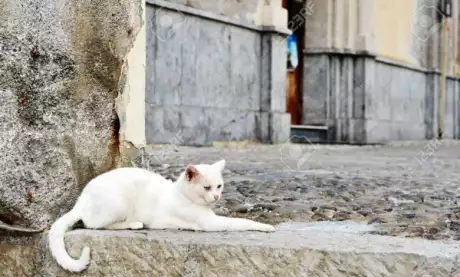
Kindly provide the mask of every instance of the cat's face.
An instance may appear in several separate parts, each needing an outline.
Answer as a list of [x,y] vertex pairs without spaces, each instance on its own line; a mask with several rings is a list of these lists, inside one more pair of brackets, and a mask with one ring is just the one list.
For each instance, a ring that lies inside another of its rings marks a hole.
[[205,205],[211,205],[217,202],[221,197],[224,186],[222,175],[222,172],[225,166],[225,160],[222,160],[210,165],[203,164],[197,165],[189,165],[185,172],[185,180],[187,183],[187,194],[191,200],[198,204]]

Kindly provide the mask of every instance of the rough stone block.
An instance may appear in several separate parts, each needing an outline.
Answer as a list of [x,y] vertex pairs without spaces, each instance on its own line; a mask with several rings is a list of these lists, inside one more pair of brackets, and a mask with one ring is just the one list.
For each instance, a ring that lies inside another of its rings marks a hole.
[[283,143],[287,142],[290,136],[290,129],[291,115],[287,113],[271,113],[270,115],[271,137],[271,143],[277,144],[279,143]]
[[76,1],[45,1],[10,1],[0,9],[0,122],[0,220],[6,223],[32,227],[46,227],[60,213],[69,209],[85,184],[96,175],[114,167],[119,159],[119,133],[120,123],[115,110],[115,101],[119,92],[123,94],[124,82],[124,59],[142,25],[142,11],[139,0],[123,0],[116,3],[84,0]]
[[424,112],[424,121],[426,126],[425,137],[429,139],[433,138],[437,136],[438,128],[437,117],[438,113],[439,93],[439,87],[440,83],[438,74],[427,74],[426,86],[427,85],[424,96],[425,96],[425,102],[426,104]]
[[[255,140],[270,141],[269,134],[273,128],[275,140],[285,139],[289,124],[280,127],[278,118],[273,121],[261,113],[269,112],[284,113],[286,109],[286,55],[285,30],[273,28],[264,29],[254,25],[242,24],[214,14],[170,3],[166,5],[165,1],[149,1],[146,8],[147,28],[147,50],[146,73],[147,77],[146,104],[146,136],[149,143],[169,143],[174,140],[175,144],[196,145],[210,145],[214,141]],[[177,28],[163,28],[164,19],[170,19]],[[177,134],[183,137],[178,141]]]
[[147,112],[146,127],[148,143],[168,143],[178,145],[212,145],[213,141],[220,141],[225,140],[229,141],[248,140],[256,140],[257,136],[259,112],[257,111],[234,109],[226,109],[185,106],[157,106],[147,104],[146,110]]
[[328,103],[330,87],[330,56],[325,54],[326,55],[321,55],[305,56],[304,63],[304,70],[303,87],[308,89],[303,91],[303,101],[302,124],[310,124],[315,125],[319,124],[326,125],[328,114]]
[[261,65],[262,73],[261,77],[262,81],[261,110],[269,112],[286,112],[286,90],[287,86],[286,73],[286,66],[287,60],[286,51],[286,34],[284,34],[267,30],[262,33],[262,54],[260,58],[262,63]]
[[448,139],[457,138],[456,134],[457,128],[458,130],[460,126],[457,119],[458,115],[457,114],[460,108],[458,98],[459,100],[458,93],[456,87],[460,86],[460,79],[447,79],[446,85],[445,106],[444,138]]
[[[439,74],[431,74],[419,68],[412,67],[382,58],[370,56],[361,56],[354,54],[347,56],[333,54],[307,53],[304,65],[304,87],[311,88],[303,92],[303,111],[302,118],[303,124],[319,124],[328,125],[333,132],[328,136],[334,142],[367,143],[383,143],[394,140],[420,140],[433,138],[437,131],[438,104],[439,98]],[[459,79],[448,78],[446,88],[445,103],[444,132],[445,138],[456,138],[459,129],[458,95],[457,90]]]
[[230,102],[230,107],[239,107],[237,108],[256,110],[260,109],[261,85],[261,60],[261,38],[260,34],[254,31],[240,28],[232,28],[230,33],[231,37],[231,78],[232,82],[231,86],[230,99],[226,99],[225,95],[219,96]]
[[24,245],[4,244],[0,243],[0,276],[29,277],[35,277],[35,253],[36,253],[34,245]]
[[[259,4],[259,0],[248,0],[244,1],[232,0],[231,1],[225,0],[206,1],[200,0],[168,0],[165,2],[168,2],[180,4],[195,8],[200,10],[214,13],[223,15],[236,20],[247,23],[253,23],[253,17],[257,10]],[[155,0],[160,4],[162,1]]]
[[282,7],[281,3],[270,3],[270,5],[264,5],[263,16],[263,25],[268,26],[277,26],[282,28],[286,28],[287,27],[288,19],[288,11]]
[[[148,104],[163,105],[187,105],[222,108],[258,109],[260,105],[260,35],[257,31],[176,11],[147,5],[147,91],[146,100]],[[161,22],[168,18],[178,26],[174,31],[162,27]]]
[[[70,232],[66,237],[66,243],[70,255],[74,257],[79,256],[83,247],[88,245],[91,249],[91,261],[87,270],[77,275],[82,277],[115,276],[135,277],[140,276],[272,276],[311,276],[315,277],[330,276],[339,277],[344,276],[388,276],[395,277],[420,276],[453,277],[458,275],[457,262],[460,255],[459,244],[429,241],[418,239],[409,239],[357,234],[351,232],[311,229],[294,225],[279,226],[277,231],[271,234],[252,232],[215,233],[176,231],[100,231],[78,230]],[[38,272],[41,277],[55,277],[78,276],[63,271],[53,259],[45,246],[47,238],[43,238],[40,249],[41,255]]]

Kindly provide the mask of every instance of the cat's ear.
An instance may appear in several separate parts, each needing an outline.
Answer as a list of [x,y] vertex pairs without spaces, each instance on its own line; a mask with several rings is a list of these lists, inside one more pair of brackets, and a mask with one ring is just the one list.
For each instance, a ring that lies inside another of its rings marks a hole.
[[226,163],[225,159],[223,159],[217,162],[212,165],[213,167],[218,169],[221,173],[222,172],[226,164]]
[[199,173],[197,169],[192,165],[190,163],[187,168],[185,174],[186,180],[190,182],[198,179],[199,175]]

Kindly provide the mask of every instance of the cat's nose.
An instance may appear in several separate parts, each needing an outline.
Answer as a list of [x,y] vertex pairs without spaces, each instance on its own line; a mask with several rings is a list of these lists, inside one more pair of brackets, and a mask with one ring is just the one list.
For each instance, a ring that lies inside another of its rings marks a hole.
[[216,201],[219,200],[219,195],[214,195],[214,198]]

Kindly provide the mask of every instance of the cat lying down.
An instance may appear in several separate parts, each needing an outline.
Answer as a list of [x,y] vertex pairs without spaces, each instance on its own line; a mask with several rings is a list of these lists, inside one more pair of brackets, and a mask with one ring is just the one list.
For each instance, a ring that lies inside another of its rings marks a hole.
[[222,172],[225,166],[225,159],[212,164],[189,165],[175,182],[166,179],[160,175],[140,168],[118,168],[100,175],[89,182],[82,192],[73,209],[61,217],[53,224],[49,233],[49,244],[52,255],[64,269],[74,272],[81,272],[88,266],[90,259],[90,247],[84,247],[80,258],[76,260],[69,256],[65,248],[64,235],[77,221],[81,220],[86,228],[115,230],[120,229],[181,229],[201,231],[259,231],[270,232],[275,230],[273,226],[246,219],[224,217],[216,215],[210,207],[220,199],[224,185],[222,176]]

